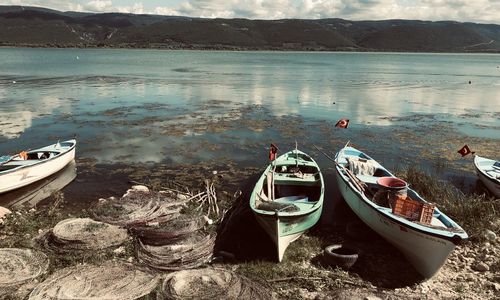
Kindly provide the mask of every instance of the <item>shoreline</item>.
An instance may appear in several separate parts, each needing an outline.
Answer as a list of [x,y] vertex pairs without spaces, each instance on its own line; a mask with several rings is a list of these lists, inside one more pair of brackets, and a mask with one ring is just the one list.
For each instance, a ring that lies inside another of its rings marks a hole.
[[294,48],[272,47],[251,47],[229,46],[218,45],[214,46],[204,45],[194,45],[181,47],[173,46],[164,46],[160,47],[124,45],[125,46],[115,45],[104,46],[92,45],[76,45],[72,44],[66,45],[25,44],[18,45],[14,44],[6,44],[0,44],[0,49],[77,49],[81,50],[88,49],[98,49],[121,50],[127,49],[134,50],[152,50],[175,51],[201,51],[230,52],[272,52],[325,53],[377,53],[400,54],[500,54],[500,50],[468,51],[419,51],[415,50],[407,51],[392,49],[383,50],[379,49],[365,49],[359,48],[355,49],[339,48]]

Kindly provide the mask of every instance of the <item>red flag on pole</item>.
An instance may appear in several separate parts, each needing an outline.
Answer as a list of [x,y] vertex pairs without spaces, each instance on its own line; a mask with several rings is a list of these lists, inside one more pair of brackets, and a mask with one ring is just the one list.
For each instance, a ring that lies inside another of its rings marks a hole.
[[272,161],[276,159],[276,156],[278,151],[278,147],[272,143],[271,143],[269,151],[269,157],[270,161]]
[[349,123],[349,119],[340,119],[335,125],[335,127],[346,128],[347,128]]
[[469,154],[473,154],[476,152],[472,152],[468,146],[469,145],[464,145],[461,149],[457,151],[462,157],[463,157]]

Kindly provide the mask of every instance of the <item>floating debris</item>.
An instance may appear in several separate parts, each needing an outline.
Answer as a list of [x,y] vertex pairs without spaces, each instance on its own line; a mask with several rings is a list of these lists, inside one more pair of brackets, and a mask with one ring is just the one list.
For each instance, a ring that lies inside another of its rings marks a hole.
[[247,278],[236,274],[227,270],[216,268],[206,268],[204,269],[184,270],[172,273],[167,276],[162,284],[160,293],[163,299],[272,299],[271,293],[261,285],[251,281]]
[[200,232],[196,232],[180,239],[175,239],[165,240],[171,244],[160,246],[145,245],[139,239],[137,247],[137,257],[141,263],[142,262],[155,269],[167,271],[173,271],[183,269],[197,268],[210,261],[212,257],[215,241],[215,237]]
[[43,244],[49,249],[55,252],[62,252],[88,250],[98,250],[120,245],[126,241],[129,237],[127,230],[117,226],[96,221],[89,218],[70,218],[60,222],[51,230],[44,235]]
[[21,285],[29,282],[46,272],[49,266],[49,260],[47,256],[41,252],[30,249],[8,248],[0,248],[0,298],[11,294]]
[[36,287],[30,294],[29,299],[34,300],[42,299],[46,300],[51,299],[117,299],[130,300],[137,299],[151,294],[158,284],[158,277],[131,264],[121,263],[108,263],[100,266],[82,265],[65,268],[57,271],[50,276]]

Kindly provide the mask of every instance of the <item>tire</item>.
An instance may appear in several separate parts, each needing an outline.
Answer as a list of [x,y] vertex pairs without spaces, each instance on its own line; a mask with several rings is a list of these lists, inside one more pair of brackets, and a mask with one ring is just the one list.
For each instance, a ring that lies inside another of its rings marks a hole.
[[336,244],[328,246],[324,249],[324,255],[325,261],[328,265],[333,266],[338,266],[347,269],[351,268],[357,260],[359,255],[359,250],[351,247],[347,247],[341,244]]

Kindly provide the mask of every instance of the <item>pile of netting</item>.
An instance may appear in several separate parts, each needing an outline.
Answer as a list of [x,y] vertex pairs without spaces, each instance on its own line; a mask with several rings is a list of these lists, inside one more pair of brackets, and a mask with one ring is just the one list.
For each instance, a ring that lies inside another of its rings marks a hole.
[[158,284],[158,277],[131,264],[119,263],[108,263],[100,266],[86,265],[82,265],[65,268],[57,271],[51,275],[44,281],[35,287],[29,297],[30,300],[47,299],[113,299],[130,300],[137,299],[151,294]]
[[[110,223],[126,226],[136,238],[136,250],[139,261],[155,269],[168,271],[200,267],[211,260],[215,241],[215,237],[206,232],[205,225],[211,219],[203,215],[203,208],[208,206],[207,213],[219,214],[215,190],[211,184],[207,183],[207,190],[196,194],[170,190],[158,192],[150,191],[145,186],[135,186],[119,199],[111,198],[102,201],[95,213],[99,219]],[[189,201],[197,207],[184,214],[182,209],[187,207]]]
[[180,238],[176,238],[165,240],[165,244],[161,246],[146,245],[140,239],[137,244],[137,257],[140,262],[144,263],[153,268],[160,270],[169,271],[193,268],[199,267],[209,262],[212,257],[215,241],[215,237],[201,232],[193,232]]
[[0,298],[10,295],[16,291],[18,287],[33,280],[46,272],[49,266],[49,260],[47,256],[41,252],[29,249],[7,248],[0,248]]
[[58,253],[74,251],[100,250],[119,245],[127,241],[129,237],[127,230],[118,226],[100,222],[87,218],[71,218],[59,222],[53,229],[48,231],[42,238],[43,245],[48,249]]
[[216,268],[205,268],[203,269],[184,270],[169,274],[162,283],[158,298],[165,299],[272,299],[271,293],[261,285],[251,281],[245,277],[238,275],[233,272],[227,270]]
[[113,224],[130,227],[148,225],[160,222],[166,222],[175,219],[180,215],[180,211],[191,198],[183,194],[178,196],[173,193],[167,192],[157,192],[151,191],[137,187],[134,187],[126,192],[120,199],[113,197],[106,199],[100,203],[96,212],[96,218],[101,221]]
[[197,231],[202,230],[206,222],[204,218],[197,216],[186,216],[182,215],[174,219],[166,222],[151,224],[148,226],[135,226],[130,228],[131,233],[139,239],[142,243],[150,245],[161,245],[170,244],[176,241],[178,241],[190,234]]

